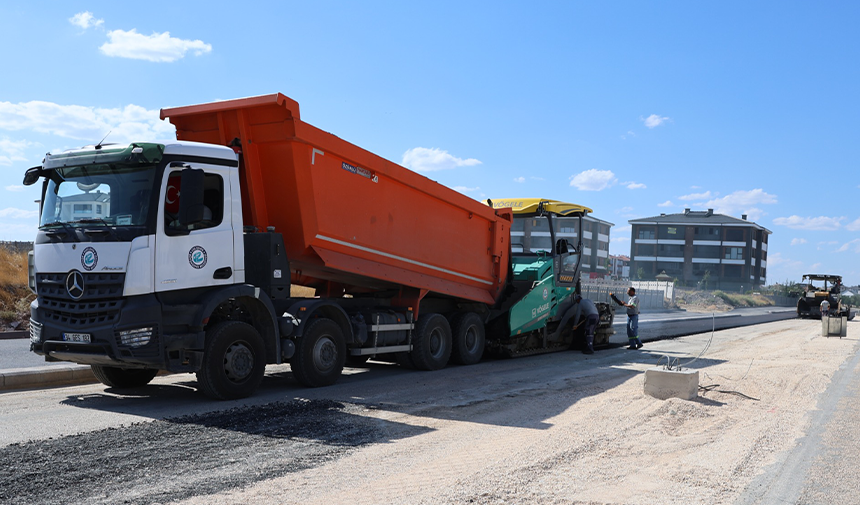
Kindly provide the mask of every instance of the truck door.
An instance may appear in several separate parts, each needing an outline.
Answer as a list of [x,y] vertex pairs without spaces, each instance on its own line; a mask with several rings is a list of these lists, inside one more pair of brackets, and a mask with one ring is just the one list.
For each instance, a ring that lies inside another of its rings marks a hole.
[[[225,168],[199,164],[178,166],[174,163],[165,170],[160,199],[158,230],[156,237],[155,292],[230,284],[234,283],[233,232],[230,217],[232,213],[229,176]],[[181,170],[188,167],[201,169],[205,171],[203,198],[204,209],[202,222],[187,225],[180,223],[178,218],[179,204],[182,197]]]

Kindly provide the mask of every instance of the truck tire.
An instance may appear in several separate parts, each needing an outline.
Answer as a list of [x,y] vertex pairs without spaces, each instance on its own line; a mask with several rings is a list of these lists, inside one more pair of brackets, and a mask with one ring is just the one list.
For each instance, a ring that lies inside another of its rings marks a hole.
[[415,367],[420,370],[437,370],[445,367],[451,355],[452,349],[452,337],[450,325],[445,317],[440,314],[428,314],[418,319],[413,338],[413,349],[410,354]]
[[228,400],[245,398],[253,394],[263,379],[266,363],[264,342],[258,331],[252,325],[239,321],[223,321],[206,330],[205,347],[201,367],[196,376],[201,390],[208,397],[220,400]]
[[304,332],[303,336],[296,340],[296,352],[290,362],[293,374],[300,383],[308,387],[320,387],[334,384],[341,374],[344,366],[346,354],[346,345],[342,330],[332,319],[320,318],[311,322]]
[[97,365],[90,365],[94,375],[101,383],[109,387],[120,389],[134,388],[143,386],[149,383],[157,374],[159,370],[151,369],[127,369],[116,367]]
[[464,365],[470,365],[478,363],[483,355],[485,344],[485,328],[482,320],[479,315],[473,312],[456,314],[452,320],[452,339],[453,343],[451,357],[451,361],[457,364]]

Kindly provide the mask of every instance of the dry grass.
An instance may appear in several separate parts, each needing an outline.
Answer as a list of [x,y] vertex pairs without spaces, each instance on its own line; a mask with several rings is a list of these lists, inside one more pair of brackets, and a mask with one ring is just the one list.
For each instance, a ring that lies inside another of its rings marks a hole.
[[5,325],[16,322],[22,322],[29,318],[29,303],[34,297],[28,286],[27,251],[17,252],[0,247],[0,325]]

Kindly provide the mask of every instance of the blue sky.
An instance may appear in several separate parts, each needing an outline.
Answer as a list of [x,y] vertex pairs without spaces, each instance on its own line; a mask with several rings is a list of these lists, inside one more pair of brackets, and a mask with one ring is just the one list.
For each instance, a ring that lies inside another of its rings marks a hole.
[[843,274],[847,284],[860,284],[860,224],[857,123],[860,110],[860,38],[856,29],[860,8],[857,2],[424,2],[144,2],[36,2],[5,2],[0,9],[0,43],[5,49],[0,98],[0,240],[31,240],[35,233],[37,189],[21,187],[23,170],[40,162],[45,152],[96,143],[110,131],[109,142],[171,138],[172,127],[157,120],[159,108],[279,92],[299,101],[303,120],[478,199],[506,197],[539,197],[581,203],[594,209],[596,217],[613,222],[611,253],[629,254],[629,219],[707,208],[738,217],[742,214],[771,230],[768,281],[796,280],[809,271]]

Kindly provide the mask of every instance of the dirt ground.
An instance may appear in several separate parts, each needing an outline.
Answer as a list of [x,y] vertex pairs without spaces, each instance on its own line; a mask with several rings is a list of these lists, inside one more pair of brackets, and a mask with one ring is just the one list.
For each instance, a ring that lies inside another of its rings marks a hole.
[[849,325],[849,338],[822,338],[818,321],[790,320],[758,326],[717,332],[707,351],[691,368],[700,369],[700,386],[715,386],[692,401],[673,399],[661,401],[643,394],[644,371],[663,355],[681,357],[683,364],[708,345],[710,334],[646,344],[647,355],[620,350],[598,353],[591,367],[537,383],[528,380],[527,370],[512,376],[506,388],[491,384],[464,384],[464,388],[481,389],[481,395],[441,391],[436,400],[423,401],[409,408],[381,408],[385,394],[355,399],[364,407],[362,415],[377,420],[378,428],[390,430],[420,428],[420,435],[388,437],[387,442],[368,445],[330,463],[253,484],[242,489],[187,499],[184,504],[272,503],[337,504],[539,503],[546,504],[732,504],[755,476],[787,450],[809,429],[810,414],[837,368],[857,348],[858,326]]

